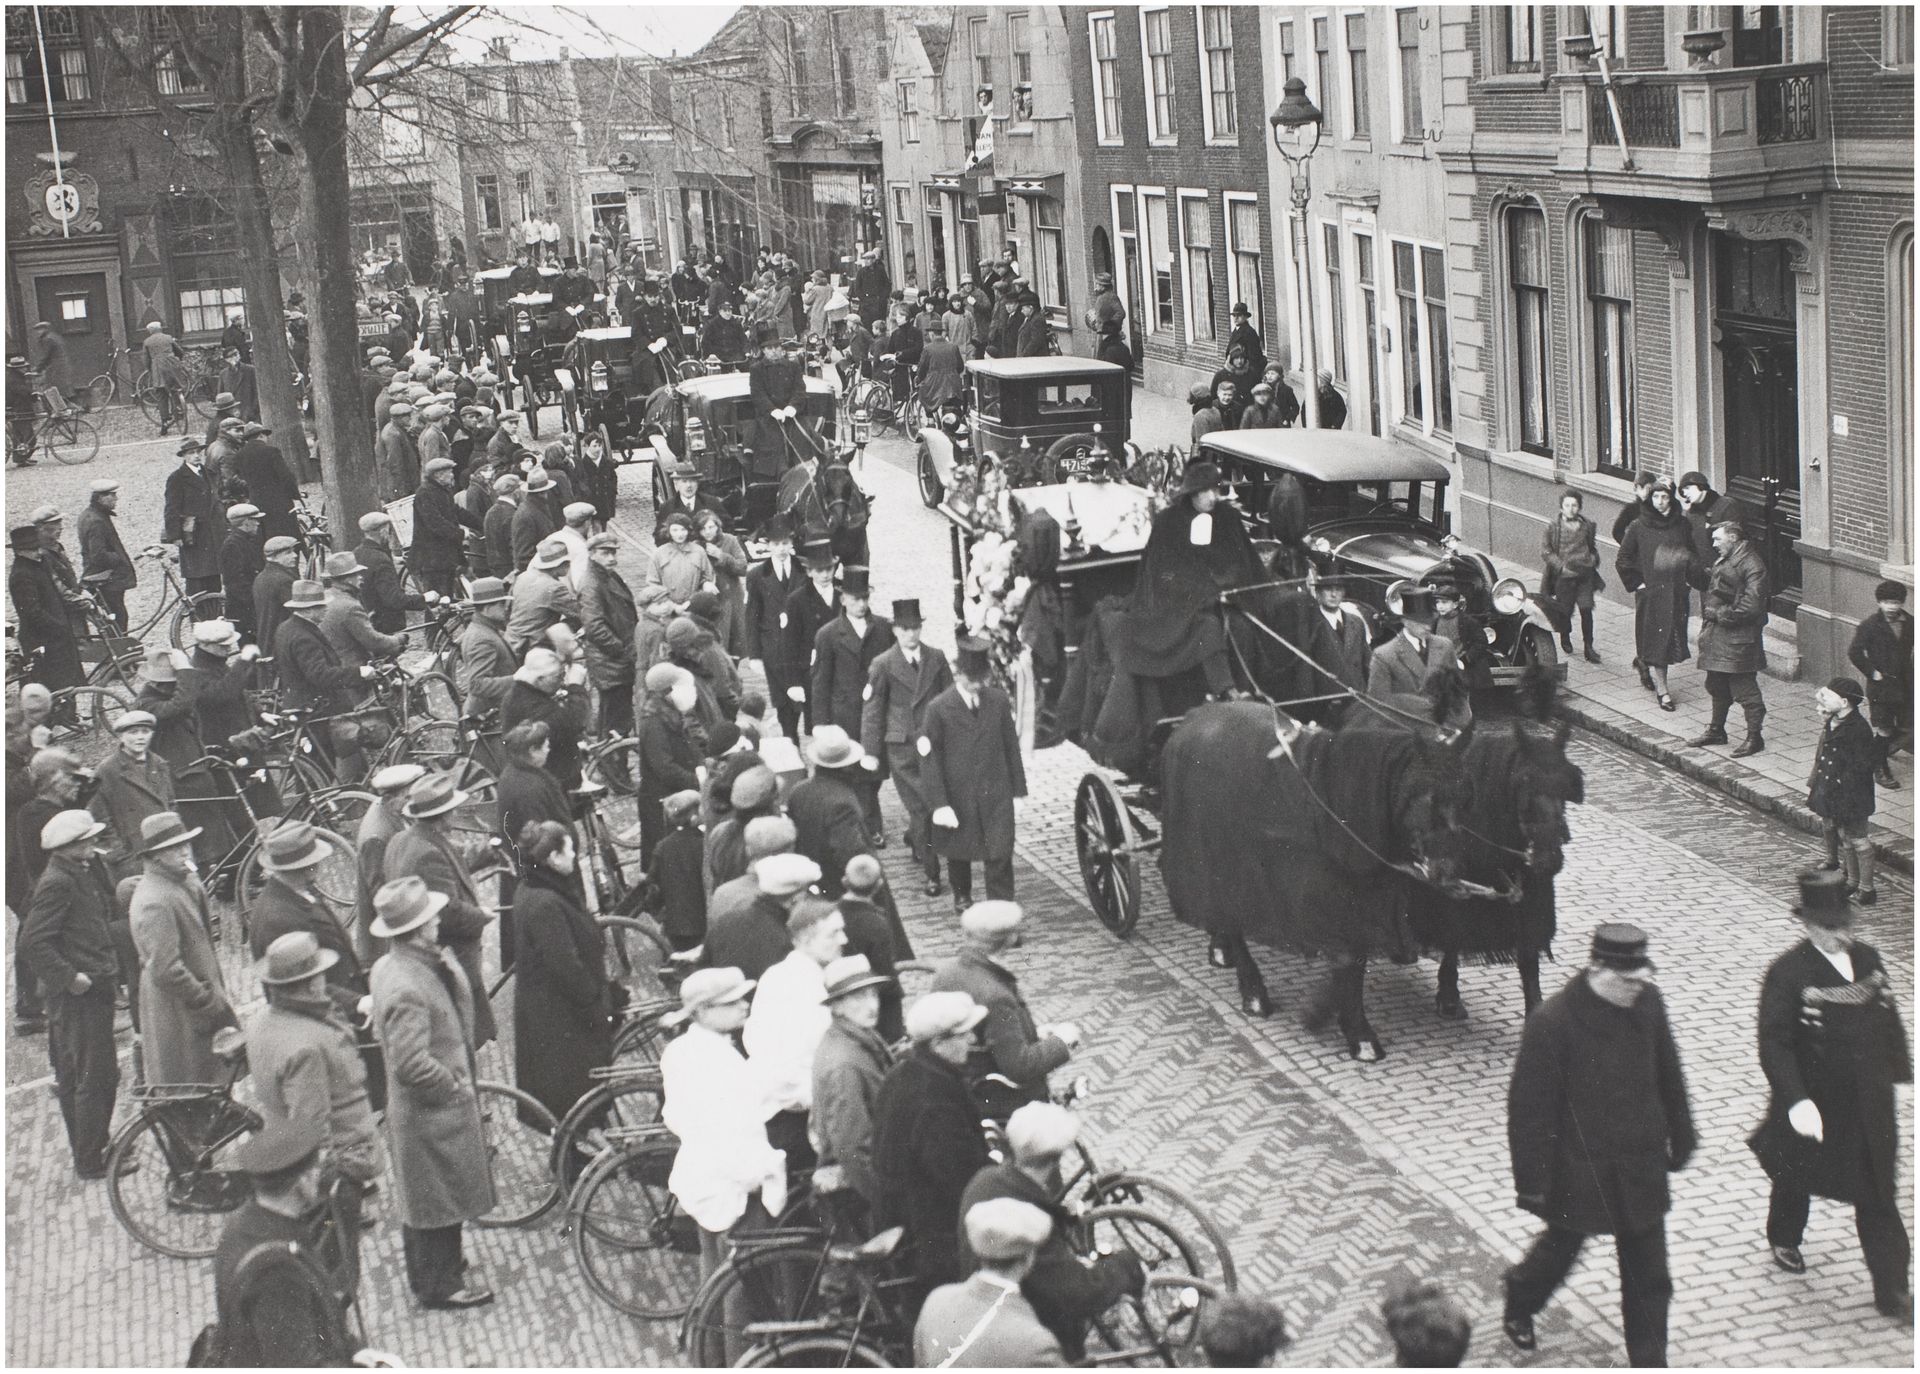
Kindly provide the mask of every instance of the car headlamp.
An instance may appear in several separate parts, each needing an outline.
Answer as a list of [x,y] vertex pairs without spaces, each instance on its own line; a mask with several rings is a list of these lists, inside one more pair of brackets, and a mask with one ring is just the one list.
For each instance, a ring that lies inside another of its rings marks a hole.
[[1502,615],[1510,615],[1518,613],[1524,609],[1527,594],[1524,584],[1516,578],[1505,578],[1496,583],[1492,591],[1492,605],[1495,612]]

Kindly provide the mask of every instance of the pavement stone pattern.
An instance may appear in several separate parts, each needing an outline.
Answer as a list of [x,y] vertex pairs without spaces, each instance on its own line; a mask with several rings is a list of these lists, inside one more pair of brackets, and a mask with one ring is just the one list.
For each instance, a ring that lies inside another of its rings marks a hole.
[[[1536,1223],[1513,1207],[1505,1144],[1504,1087],[1522,1023],[1518,980],[1510,968],[1464,967],[1465,1024],[1434,1015],[1432,965],[1374,967],[1368,983],[1369,1010],[1390,1051],[1380,1065],[1354,1065],[1335,1035],[1309,1036],[1292,1018],[1320,972],[1292,957],[1260,954],[1278,1012],[1262,1023],[1239,1013],[1231,973],[1207,968],[1202,938],[1171,918],[1155,864],[1143,862],[1145,909],[1133,940],[1115,940],[1086,909],[1071,834],[1071,793],[1090,764],[1070,745],[1034,758],[1016,873],[1031,938],[1008,958],[1040,1020],[1076,1020],[1086,1046],[1067,1074],[1089,1074],[1088,1137],[1100,1159],[1165,1176],[1202,1202],[1231,1235],[1244,1286],[1279,1298],[1295,1338],[1286,1365],[1379,1365],[1392,1357],[1376,1312],[1385,1283],[1402,1272],[1437,1276],[1474,1318],[1470,1364],[1599,1365],[1622,1363],[1616,1270],[1602,1241],[1540,1320],[1541,1350],[1523,1360],[1498,1332],[1500,1272],[1532,1237]],[[1588,804],[1570,815],[1574,838],[1561,882],[1561,966],[1544,971],[1549,992],[1571,971],[1592,924],[1620,916],[1649,929],[1688,1072],[1703,1144],[1690,1169],[1677,1177],[1669,1233],[1676,1284],[1671,1357],[1676,1365],[1912,1366],[1913,1337],[1874,1315],[1849,1216],[1832,1204],[1816,1205],[1806,1243],[1811,1272],[1797,1279],[1772,1268],[1762,1234],[1766,1185],[1744,1144],[1765,1099],[1753,1047],[1753,1011],[1761,971],[1798,934],[1785,912],[1795,870],[1818,860],[1818,842],[1605,739],[1578,738],[1573,749],[1588,775]],[[12,1364],[176,1364],[212,1307],[209,1267],[141,1252],[111,1216],[103,1189],[73,1181],[57,1111],[45,1088],[44,1039],[8,1043],[8,1294],[15,1306],[5,1349]],[[372,1341],[416,1365],[675,1365],[672,1327],[632,1322],[598,1303],[579,1279],[554,1215],[527,1231],[470,1231],[470,1252],[501,1294],[495,1307],[464,1315],[419,1313],[405,1294],[397,1237],[382,1202],[382,1224],[364,1242],[366,1319]],[[904,445],[879,442],[862,477],[879,498],[873,528],[876,601],[919,595],[934,643],[953,642],[944,521],[918,506]],[[920,897],[892,788],[887,787],[888,867],[919,956],[941,956],[958,943],[949,899]],[[1903,989],[1913,982],[1912,890],[1896,877],[1861,924]],[[644,532],[644,467],[632,468],[619,524]],[[501,1077],[512,1060],[505,1046],[483,1053],[483,1076]],[[235,996],[253,998],[251,979],[229,955]],[[1902,1208],[1912,1217],[1911,1168],[1902,1172]],[[1902,1124],[1911,1133],[1911,1094],[1901,1093]],[[98,472],[72,470],[71,488]]]

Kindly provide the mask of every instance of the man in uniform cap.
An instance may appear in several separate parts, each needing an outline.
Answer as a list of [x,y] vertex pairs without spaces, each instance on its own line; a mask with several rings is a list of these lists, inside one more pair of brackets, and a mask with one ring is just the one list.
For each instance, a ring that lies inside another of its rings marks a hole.
[[980,1257],[981,1268],[962,1282],[947,1284],[931,1293],[919,1315],[914,1334],[915,1363],[921,1367],[994,1369],[1059,1366],[1067,1362],[1061,1344],[1042,1322],[1023,1291],[1039,1254],[1055,1227],[1048,1213],[1027,1202],[1001,1197],[975,1204],[965,1212],[963,1225],[969,1247]]
[[756,979],[787,956],[793,947],[787,920],[822,877],[818,864],[803,855],[783,851],[753,860],[749,868],[752,890],[743,887],[722,897],[722,889],[717,888],[710,909],[705,957],[710,967],[735,966]]
[[454,497],[456,466],[444,453],[426,459],[422,469],[422,481],[415,496],[410,561],[415,577],[432,597],[453,599],[459,592],[458,572],[465,547],[463,528],[485,534],[485,517],[467,510]]
[[[966,1217],[979,1205],[1000,1197],[1031,1205],[1047,1215],[1053,1228],[1019,1287],[1043,1325],[1057,1338],[1069,1361],[1084,1357],[1088,1325],[1126,1294],[1143,1292],[1146,1271],[1130,1249],[1088,1260],[1076,1254],[1069,1239],[1074,1230],[1072,1215],[1056,1199],[1064,1156],[1079,1138],[1079,1120],[1066,1108],[1050,1102],[1031,1102],[1017,1109],[1006,1123],[1006,1138],[1012,1157],[977,1173],[962,1196],[960,1211]],[[986,1259],[970,1250],[963,1261]]]
[[1685,1168],[1696,1144],[1685,1080],[1663,998],[1654,983],[1646,933],[1631,924],[1608,923],[1595,930],[1588,967],[1528,1016],[1510,1083],[1508,1133],[1518,1206],[1545,1220],[1546,1229],[1507,1275],[1503,1329],[1521,1351],[1535,1349],[1534,1318],[1564,1281],[1591,1235],[1613,1235],[1618,1256],[1628,1362],[1637,1368],[1666,1365],[1667,1315],[1673,1289],[1667,1258],[1665,1215],[1670,1206],[1667,1173]]
[[1758,1013],[1760,1060],[1771,1093],[1766,1118],[1748,1142],[1772,1181],[1766,1233],[1776,1265],[1792,1274],[1806,1271],[1800,1247],[1814,1195],[1852,1204],[1877,1311],[1910,1328],[1913,1318],[1909,1239],[1898,1207],[1897,1176],[1902,1148],[1893,1084],[1913,1081],[1906,1035],[1879,950],[1854,936],[1855,911],[1839,872],[1820,870],[1799,875],[1799,900],[1791,907],[1806,937],[1771,963],[1763,981]]
[[963,911],[973,900],[972,862],[985,861],[987,897],[1010,901],[1014,896],[1013,855],[1015,823],[1028,789],[1009,697],[991,682],[987,643],[965,636],[957,642],[953,685],[928,704],[915,747],[921,758],[926,801],[930,809],[933,849],[946,859],[955,908]]
[[1704,674],[1713,709],[1707,729],[1689,743],[1697,747],[1727,742],[1726,722],[1734,701],[1741,705],[1747,729],[1746,738],[1730,752],[1733,758],[1747,757],[1764,749],[1762,726],[1767,711],[1756,676],[1767,665],[1762,635],[1768,614],[1770,583],[1765,561],[1748,542],[1739,520],[1732,514],[1714,523],[1710,537],[1718,557],[1711,567],[1696,568],[1691,580],[1703,590],[1697,664]]
[[[362,1346],[343,1316],[357,1277],[357,1235],[336,1236],[323,1245],[322,1132],[309,1120],[271,1123],[241,1146],[235,1161],[251,1180],[253,1195],[226,1220],[215,1256],[217,1351],[209,1352],[210,1362],[231,1367],[292,1367],[349,1366]],[[336,1272],[321,1258],[346,1245],[350,1259]]]
[[958,1246],[959,1202],[969,1181],[990,1162],[980,1124],[984,1113],[968,1084],[963,1069],[985,1011],[963,992],[932,991],[908,1005],[905,1020],[912,1047],[889,1072],[874,1103],[873,1151],[879,1191],[876,1225],[906,1227],[900,1258],[923,1291],[962,1278]]

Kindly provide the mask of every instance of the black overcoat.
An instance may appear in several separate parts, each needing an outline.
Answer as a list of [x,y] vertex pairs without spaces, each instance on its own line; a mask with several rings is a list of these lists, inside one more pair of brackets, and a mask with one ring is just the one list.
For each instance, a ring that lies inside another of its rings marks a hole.
[[602,941],[597,925],[583,907],[576,880],[536,865],[523,874],[515,893],[515,1053],[517,1086],[540,1101],[559,1119],[593,1084],[590,1071],[612,1063],[611,999]]
[[1818,740],[1816,755],[1809,777],[1808,807],[1817,815],[1838,823],[1863,823],[1875,810],[1874,772],[1881,762],[1880,743],[1858,707],[1824,726]]
[[988,685],[981,691],[978,710],[970,710],[956,687],[946,691],[929,703],[916,749],[921,753],[925,800],[930,812],[951,806],[959,821],[958,827],[931,826],[931,841],[936,852],[947,859],[969,861],[1012,856],[1015,828],[1014,799],[1026,795],[1027,785],[1009,699],[1002,690]]
[[883,1228],[901,1224],[907,1230],[902,1252],[908,1268],[924,1282],[945,1283],[964,1277],[958,1272],[959,1203],[973,1176],[990,1162],[980,1124],[984,1114],[958,1067],[940,1060],[925,1045],[918,1045],[895,1065],[884,1081],[874,1105],[874,1157],[879,1187],[876,1225]]

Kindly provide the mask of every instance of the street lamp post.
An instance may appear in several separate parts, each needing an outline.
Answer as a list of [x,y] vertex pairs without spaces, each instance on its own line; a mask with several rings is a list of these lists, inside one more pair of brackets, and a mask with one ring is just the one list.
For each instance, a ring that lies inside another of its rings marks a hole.
[[[1320,417],[1318,365],[1306,214],[1310,196],[1309,161],[1319,146],[1323,130],[1323,113],[1306,97],[1304,80],[1296,75],[1285,82],[1283,100],[1269,117],[1275,147],[1290,169],[1294,254],[1302,326],[1300,344],[1305,384],[1303,415],[1307,428],[1319,428]],[[1311,127],[1311,142],[1302,147],[1303,131]]]

